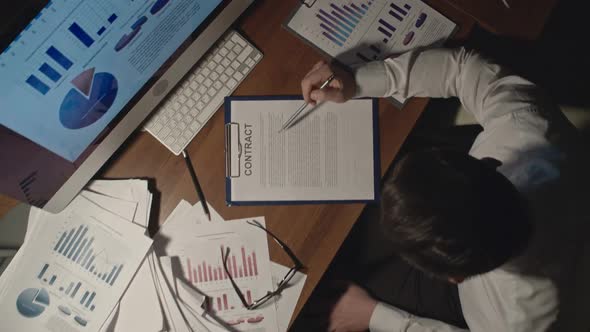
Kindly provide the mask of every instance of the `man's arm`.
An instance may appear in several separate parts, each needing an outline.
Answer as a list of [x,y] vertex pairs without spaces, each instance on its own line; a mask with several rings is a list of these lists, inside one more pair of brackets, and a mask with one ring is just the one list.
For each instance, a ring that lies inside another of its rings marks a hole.
[[397,57],[378,62],[373,62],[358,68],[355,74],[357,85],[357,96],[372,96],[377,97],[390,96],[406,98],[415,96],[441,98],[458,97],[465,108],[474,115],[479,123],[485,126],[489,121],[509,113],[521,110],[527,110],[537,105],[540,101],[534,84],[518,76],[510,74],[499,66],[490,62],[477,53],[463,48],[456,49],[434,49],[422,51],[413,51]]
[[467,331],[439,321],[414,316],[404,311],[376,300],[365,290],[354,284],[347,284],[345,290],[333,306],[329,316],[329,331],[336,332],[364,331],[368,329],[372,332],[428,332],[432,331],[443,332],[463,332]]
[[463,332],[468,331],[440,321],[414,316],[404,311],[384,303],[378,303],[373,312],[370,321],[369,330],[372,332],[429,332],[433,331],[440,332]]

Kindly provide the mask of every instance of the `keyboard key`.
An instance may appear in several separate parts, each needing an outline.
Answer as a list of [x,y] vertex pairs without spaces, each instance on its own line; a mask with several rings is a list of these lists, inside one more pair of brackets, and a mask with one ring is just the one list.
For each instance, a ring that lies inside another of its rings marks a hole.
[[178,121],[182,121],[183,115],[182,117],[182,113],[176,113],[173,118],[174,120]]
[[235,70],[233,68],[229,67],[230,68],[227,68],[225,73],[230,76],[232,76],[234,74]]
[[179,135],[176,142],[177,148],[173,150],[179,150],[188,143],[188,139],[183,135]]
[[228,59],[223,59],[221,63],[224,67],[228,67],[231,63]]
[[237,87],[237,81],[235,79],[231,78],[228,82],[229,83],[227,83],[229,87],[233,89],[236,85]]
[[191,99],[190,98],[187,102],[186,106],[190,107],[188,108],[192,108],[194,107],[196,103],[195,100]]
[[236,72],[233,77],[238,81],[241,81],[244,77],[244,75],[239,72]]
[[194,131],[190,128],[187,125],[187,127],[184,131],[182,135],[184,137],[188,140],[190,140],[194,135]]
[[241,64],[236,70],[240,72],[247,72],[249,68],[248,67],[246,64]]
[[216,63],[220,63],[222,60],[223,59],[221,55],[217,54],[216,54],[213,59]]
[[238,59],[239,62],[244,62],[245,60],[250,54],[253,50],[253,48],[252,47],[248,45],[240,54],[237,59]]
[[174,102],[172,106],[172,109],[175,110],[179,110],[181,106],[182,105],[178,102]]
[[258,53],[254,58],[255,61],[261,60],[259,59],[262,57],[261,53]]
[[[213,72],[210,76],[210,79],[214,81],[218,80],[219,76],[221,73],[218,74],[217,72]],[[218,68],[220,68],[219,66]]]
[[198,102],[196,108],[199,110],[203,110],[205,106],[203,102]]
[[236,34],[233,34],[231,38],[231,42],[232,40],[233,42],[241,45],[244,46],[246,45],[246,42]]
[[207,91],[207,87],[203,85],[201,87],[200,85],[198,92],[202,95],[206,93]]
[[210,95],[203,95],[202,101],[206,104],[208,104],[211,99],[209,96]]
[[168,137],[169,138],[173,138],[175,141],[176,139],[180,134],[178,130],[177,131],[178,124],[176,124]]
[[170,136],[168,136],[164,141],[164,143],[169,146],[170,146],[175,143],[175,138],[174,138]]
[[238,62],[233,62],[231,65],[232,68],[234,69],[238,69],[240,67],[240,63]]
[[178,99],[181,104],[182,104],[186,103],[187,99],[186,96],[182,95],[181,95],[177,97],[179,98]]
[[232,52],[229,53],[228,58],[231,62],[232,61],[237,58],[238,54],[232,51]]
[[160,139],[165,139],[170,133],[171,132],[171,128],[167,126],[162,129],[162,130],[158,132],[158,137],[162,138]]
[[156,122],[157,123],[152,124],[149,129],[153,134],[158,134],[158,133],[163,127],[164,126],[160,123]]
[[224,48],[221,48],[219,54],[220,52],[220,55],[224,57],[228,55],[229,52],[228,49]]
[[216,71],[218,74],[222,74],[224,72],[225,68],[223,66],[219,65],[220,66],[216,67]]
[[[185,106],[183,106],[180,111],[181,111],[182,114],[187,114],[189,111],[189,107]],[[177,113],[175,114],[179,114],[181,113]],[[192,101],[192,100],[193,99],[189,100]],[[176,120],[176,117],[175,118]]]
[[176,154],[180,154],[178,153],[182,152],[182,148],[178,143],[174,143],[173,145],[172,143],[171,150]]
[[[214,69],[217,65],[218,64],[212,61],[210,62],[209,62],[207,66],[210,70],[214,70]],[[205,75],[208,76],[208,74]]]
[[195,107],[196,108],[193,108],[191,109],[189,114],[190,114],[194,117],[195,117],[200,113],[200,109],[199,109]]
[[182,131],[186,129],[187,127],[187,123],[183,122],[180,122],[177,127],[179,129]]
[[[195,121],[196,122],[191,123],[189,126],[190,129],[194,132],[198,131],[202,126],[201,125],[201,124]],[[197,120],[198,122],[198,117]]]
[[207,77],[211,74],[211,70],[208,69],[210,68],[204,68],[202,72],[202,74],[206,77]]
[[191,81],[190,86],[190,88],[194,91],[196,91],[198,89],[199,85],[196,81]]
[[235,43],[230,40],[230,41],[227,42],[226,46],[228,49],[232,49],[235,45]]
[[219,79],[222,83],[228,82],[226,81],[230,78],[225,74],[222,74]]
[[214,83],[213,82],[211,79],[207,78],[204,83],[205,86],[208,87],[212,87],[210,86]]
[[240,54],[243,50],[244,48],[241,46],[236,44],[236,45],[233,49],[234,52],[236,52],[236,54]]
[[187,88],[185,88],[183,92],[183,93],[186,97],[190,98],[192,94],[192,90],[191,90]]
[[208,94],[210,97],[214,97],[217,93],[217,90],[212,88],[210,90],[209,88]]
[[205,77],[203,75],[199,74],[196,79],[197,82],[199,83],[203,83],[205,79]]
[[200,100],[201,96],[201,94],[195,92],[192,96],[192,100],[195,102],[198,102]]
[[213,87],[214,85],[215,89],[220,90],[223,86],[220,81],[215,81]]

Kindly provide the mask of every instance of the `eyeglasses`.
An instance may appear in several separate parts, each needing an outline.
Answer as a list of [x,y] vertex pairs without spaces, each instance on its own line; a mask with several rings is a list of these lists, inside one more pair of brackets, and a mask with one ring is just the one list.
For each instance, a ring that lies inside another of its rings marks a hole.
[[280,282],[277,283],[277,287],[275,290],[269,291],[259,299],[250,303],[246,299],[243,293],[234,280],[228,266],[228,259],[230,251],[229,247],[226,248],[225,253],[221,252],[224,269],[226,274],[239,298],[246,309],[253,310],[258,308],[275,296],[279,295],[286,287],[296,274],[296,273],[305,267],[288,246],[271,232],[265,228],[262,224],[255,220],[250,220],[246,222],[251,225],[259,228],[264,231],[273,238],[276,243],[284,250],[293,262],[293,266],[287,273]]

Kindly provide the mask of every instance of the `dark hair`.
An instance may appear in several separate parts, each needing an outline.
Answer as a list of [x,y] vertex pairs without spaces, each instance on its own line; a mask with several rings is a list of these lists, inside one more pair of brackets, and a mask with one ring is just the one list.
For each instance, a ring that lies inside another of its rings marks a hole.
[[402,258],[421,270],[440,278],[461,277],[465,278],[491,271],[521,253],[526,246],[532,232],[532,226],[524,199],[508,179],[491,167],[465,153],[448,150],[431,149],[408,154],[398,164],[383,186],[381,223],[386,234]]

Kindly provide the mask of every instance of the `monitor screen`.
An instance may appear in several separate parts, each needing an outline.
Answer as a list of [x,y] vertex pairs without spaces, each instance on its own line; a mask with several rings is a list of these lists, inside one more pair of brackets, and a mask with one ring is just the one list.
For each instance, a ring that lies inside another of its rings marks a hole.
[[[1,191],[40,207],[77,168],[129,109],[145,89],[155,82],[167,64],[171,63],[182,48],[228,1],[218,0],[52,0],[43,2],[32,18],[20,23],[16,32],[2,31],[2,51],[0,58],[0,160],[3,164],[0,182]],[[11,16],[9,7],[1,16]],[[28,0],[38,6],[40,1]]]

